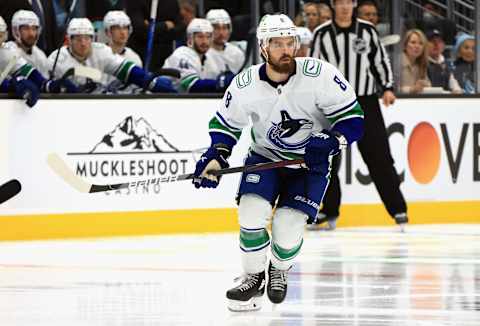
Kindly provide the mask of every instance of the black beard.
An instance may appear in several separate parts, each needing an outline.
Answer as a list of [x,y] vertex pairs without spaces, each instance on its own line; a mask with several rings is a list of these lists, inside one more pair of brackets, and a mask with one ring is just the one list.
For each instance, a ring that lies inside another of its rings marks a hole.
[[[289,63],[279,63],[281,64],[273,63],[272,61],[269,57],[268,62],[272,68],[275,72],[284,74],[287,73],[291,73],[294,71],[295,67],[295,60],[291,57],[290,56],[291,60]],[[279,61],[284,58],[282,57]]]

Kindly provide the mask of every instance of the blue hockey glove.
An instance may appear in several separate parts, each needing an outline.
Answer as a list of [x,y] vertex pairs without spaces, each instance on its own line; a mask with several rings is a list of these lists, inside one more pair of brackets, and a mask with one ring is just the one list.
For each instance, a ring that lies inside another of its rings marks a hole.
[[79,88],[71,81],[65,78],[61,78],[63,79],[54,80],[52,79],[45,82],[42,88],[47,93],[77,93],[79,92]]
[[177,91],[173,86],[172,82],[169,78],[160,76],[153,78],[149,84],[148,89],[153,92],[156,93],[177,93]]
[[329,156],[338,154],[343,147],[346,146],[346,141],[344,137],[340,135],[335,135],[331,132],[325,129],[320,132],[312,134],[310,139],[305,148],[305,153],[304,157],[305,163],[312,172],[327,174],[330,162]]
[[225,91],[228,87],[236,75],[231,72],[232,71],[227,71],[222,73],[217,77],[216,84],[216,89],[219,91]]
[[40,92],[37,86],[31,81],[22,76],[18,76],[10,79],[10,87],[18,97],[26,100],[26,103],[30,108],[34,106],[38,100]]
[[227,160],[230,155],[231,151],[226,145],[221,144],[217,144],[214,146],[209,148],[201,157],[197,163],[194,173],[194,178],[192,182],[196,188],[215,188],[219,185],[220,177],[209,175],[205,172],[212,170],[217,170],[229,167]]

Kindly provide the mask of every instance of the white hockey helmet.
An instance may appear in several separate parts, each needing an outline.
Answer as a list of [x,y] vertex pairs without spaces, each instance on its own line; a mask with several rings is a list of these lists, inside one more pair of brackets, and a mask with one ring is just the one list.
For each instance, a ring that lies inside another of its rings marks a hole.
[[39,19],[37,15],[33,11],[23,10],[19,10],[14,13],[11,21],[12,29],[12,34],[15,39],[19,42],[21,41],[20,30],[20,26],[33,26],[38,28],[37,40],[41,32],[41,27]]
[[194,33],[199,33],[197,32],[206,33],[213,33],[213,27],[211,23],[206,19],[198,18],[194,18],[189,24],[187,28],[187,37],[192,37]]
[[0,46],[7,38],[7,26],[3,18],[0,15]]
[[230,16],[226,10],[222,9],[212,9],[210,10],[209,10],[206,16],[206,18],[212,25],[219,24],[229,25],[231,29],[231,20]]
[[278,37],[294,37],[296,41],[296,48],[298,49],[300,45],[299,37],[297,33],[296,27],[292,21],[289,17],[283,14],[274,14],[272,15],[268,14],[263,16],[257,28],[256,34],[260,48],[264,48],[268,45],[271,38]]
[[123,11],[117,10],[113,10],[115,11],[110,11],[104,16],[103,23],[105,31],[110,31],[111,27],[116,26],[124,27],[128,27],[130,33],[132,30],[132,26],[130,17]]
[[70,40],[72,36],[79,35],[88,35],[93,37],[95,32],[94,33],[94,28],[92,24],[88,18],[73,18],[70,22],[67,29],[67,35]]
[[300,39],[301,46],[302,45],[310,45],[313,39],[313,35],[311,31],[308,28],[304,27],[297,27],[297,33]]

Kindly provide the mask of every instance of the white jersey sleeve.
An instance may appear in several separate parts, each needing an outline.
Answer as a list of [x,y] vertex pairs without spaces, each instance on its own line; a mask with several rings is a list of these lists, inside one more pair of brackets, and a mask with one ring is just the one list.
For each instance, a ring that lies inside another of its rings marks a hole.
[[[220,141],[217,140],[223,138],[217,134],[222,134],[232,140],[236,143],[239,139],[241,135],[242,129],[248,126],[250,121],[249,117],[249,113],[242,102],[242,97],[245,96],[240,86],[243,86],[242,81],[246,78],[244,74],[251,76],[253,69],[249,69],[243,73],[236,76],[224,94],[221,105],[215,115],[211,120],[209,124],[209,131],[215,143]],[[215,137],[215,133],[218,135]]]
[[315,87],[315,104],[318,109],[322,111],[324,115],[331,124],[331,128],[337,123],[344,120],[356,117],[363,117],[363,111],[360,106],[353,88],[336,67],[327,62],[313,59],[306,59],[304,65],[304,70],[308,73],[314,73],[319,69],[321,72],[318,77],[318,87]]
[[227,63],[232,72],[236,74],[240,72],[240,68],[241,68],[245,60],[245,55],[244,51],[239,48],[238,46],[231,44],[227,43],[227,47],[228,51],[226,52],[227,58]]
[[180,71],[180,80],[177,85],[180,89],[184,91],[188,91],[193,84],[199,79],[201,78],[201,70],[202,70],[200,58],[199,57],[194,50],[186,46],[183,46],[176,49],[165,61],[163,68],[171,68],[176,69]]
[[136,66],[143,68],[143,63],[140,57],[135,51],[130,48],[126,47],[123,55],[121,54],[120,56],[127,60],[131,61],[131,62],[135,63]]
[[28,77],[34,68],[23,58],[19,54],[15,48],[4,43],[4,44],[0,46],[0,73],[3,73],[7,69],[9,70],[6,72],[7,76],[11,76],[16,74]]
[[[79,62],[65,46],[61,48],[55,72],[55,77],[60,78],[71,68],[82,65],[94,68],[99,70],[105,74],[114,76],[123,82],[127,81],[129,73],[135,63],[125,59],[118,55],[113,53],[110,47],[100,43],[92,43],[92,54],[83,62]],[[49,65],[49,69],[52,69],[58,49],[48,57]],[[87,81],[82,77],[75,77],[75,82],[80,85],[85,83]],[[101,79],[105,82],[107,78]]]
[[33,47],[30,53],[25,52],[25,50],[20,47],[13,41],[6,42],[7,47],[11,48],[16,50],[18,54],[41,73],[44,77],[48,77],[48,61],[46,56],[43,51],[36,46]]

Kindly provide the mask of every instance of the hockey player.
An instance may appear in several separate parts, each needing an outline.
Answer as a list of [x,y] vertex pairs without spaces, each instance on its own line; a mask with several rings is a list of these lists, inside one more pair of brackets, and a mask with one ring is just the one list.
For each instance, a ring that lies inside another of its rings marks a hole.
[[212,45],[208,52],[208,57],[216,62],[217,66],[224,71],[228,72],[229,71],[237,74],[240,70],[245,60],[245,54],[240,48],[228,42],[232,31],[232,25],[230,15],[223,9],[212,9],[207,12],[206,19],[213,25],[213,40]]
[[19,10],[13,14],[11,24],[14,41],[8,42],[10,46],[18,48],[18,52],[26,61],[39,70],[44,77],[48,77],[48,61],[44,52],[39,48],[36,45],[42,31],[42,28],[38,16],[33,11],[23,10]]
[[[114,53],[142,68],[143,64],[141,59],[137,53],[130,48],[126,46],[130,35],[132,31],[131,21],[128,15],[122,11],[109,11],[104,17],[103,24],[108,41],[107,45],[111,48]],[[125,85],[119,80],[113,76],[105,74],[106,80],[105,82],[108,86],[109,91],[116,93],[134,93],[142,89],[134,85]]]
[[180,71],[181,77],[179,84],[179,89],[186,92],[197,93],[213,92],[224,91],[234,77],[234,74],[222,74],[220,68],[215,61],[211,59],[208,53],[212,42],[213,27],[207,19],[194,18],[187,27],[187,42],[188,46],[183,46],[176,49],[171,56],[166,59],[163,68],[174,68]]
[[308,28],[304,27],[297,27],[297,31],[300,41],[300,47],[296,55],[298,57],[305,57],[309,56],[310,48],[313,37],[313,35]]
[[0,37],[0,75],[6,78],[0,82],[0,93],[10,93],[14,94],[19,98],[25,99],[28,106],[33,107],[36,103],[38,99],[40,91],[51,93],[68,92],[76,92],[76,87],[68,81],[64,80],[48,80],[43,77],[41,73],[20,56],[17,47],[11,44],[4,43],[5,38],[7,31],[7,26],[1,16],[0,19],[0,34],[3,33]]
[[108,46],[110,46],[113,52],[119,55],[123,58],[133,62],[139,67],[143,67],[142,61],[138,54],[130,48],[126,46],[130,35],[132,31],[131,21],[128,15],[122,11],[109,11],[104,17],[103,23],[106,35],[108,39]]
[[[111,48],[104,44],[93,42],[94,32],[93,24],[86,18],[74,18],[70,22],[67,28],[68,46],[64,46],[54,52],[48,57],[50,68],[52,71],[58,51],[60,52],[54,72],[55,76],[62,77],[73,68],[77,66],[87,66],[98,70],[101,72],[114,76],[125,84],[134,84],[147,90],[154,92],[176,92],[168,78],[162,77],[155,77],[147,73],[133,62],[123,58],[113,52]],[[73,80],[79,85],[88,85],[89,81],[84,77],[75,76]]]
[[[235,311],[260,309],[262,296],[265,291],[267,252],[270,245],[271,256],[267,274],[267,294],[272,303],[281,303],[286,297],[288,271],[291,267],[302,246],[305,223],[308,217],[315,217],[328,183],[331,158],[348,145],[360,138],[363,132],[363,112],[357,101],[354,90],[337,69],[326,61],[310,58],[294,58],[299,46],[299,41],[295,26],[287,15],[264,15],[257,29],[257,37],[262,55],[266,63],[253,66],[237,75],[224,94],[223,103],[209,124],[211,146],[197,163],[193,182],[196,187],[216,187],[220,179],[206,172],[228,167],[227,160],[243,129],[252,122],[252,145],[244,164],[251,164],[299,158],[304,158],[305,166],[248,172],[242,175],[237,199],[239,203],[240,244],[242,263],[245,276],[241,284],[227,291],[228,308]],[[271,238],[267,230],[267,224],[275,204]]]

